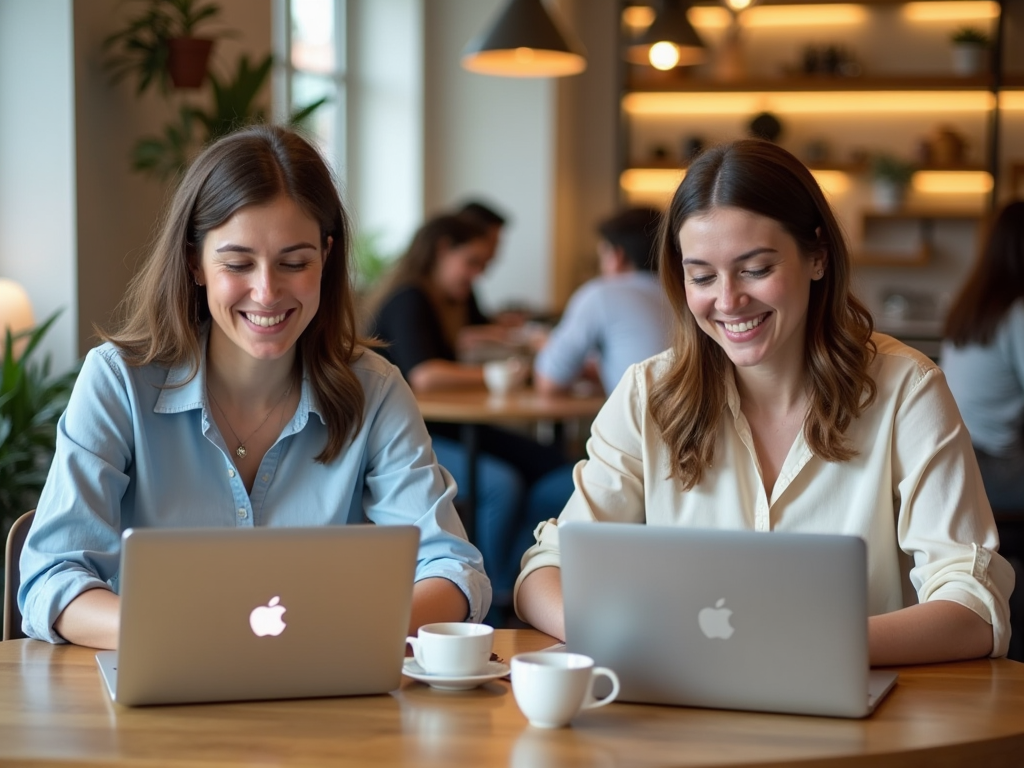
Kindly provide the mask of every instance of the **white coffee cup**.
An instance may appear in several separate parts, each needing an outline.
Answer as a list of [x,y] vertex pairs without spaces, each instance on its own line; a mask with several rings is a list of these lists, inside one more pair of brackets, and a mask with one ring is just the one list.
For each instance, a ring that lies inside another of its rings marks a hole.
[[496,396],[503,396],[516,387],[521,383],[525,369],[524,364],[518,358],[508,358],[510,359],[489,361],[483,364],[483,374],[485,383],[489,391]]
[[416,637],[407,637],[406,642],[412,647],[415,660],[427,674],[448,677],[462,677],[484,674],[490,660],[493,638],[493,628],[487,625],[455,622],[422,625]]
[[[520,709],[532,725],[543,728],[555,728],[567,725],[578,712],[606,705],[616,698],[620,689],[618,678],[612,670],[604,667],[595,667],[593,659],[582,654],[549,652],[537,652],[516,655],[511,662],[511,678],[514,697]],[[601,676],[608,677],[612,684],[612,691],[602,699],[596,699],[592,692],[595,679]]]

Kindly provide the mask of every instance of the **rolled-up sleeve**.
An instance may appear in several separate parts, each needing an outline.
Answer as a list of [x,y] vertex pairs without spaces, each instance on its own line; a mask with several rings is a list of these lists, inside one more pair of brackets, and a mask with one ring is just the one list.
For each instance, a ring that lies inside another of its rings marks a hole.
[[364,489],[364,511],[367,519],[378,524],[412,524],[420,528],[420,544],[415,580],[438,577],[452,581],[465,595],[470,607],[469,621],[482,622],[491,604],[491,588],[479,550],[466,539],[464,528],[453,503],[457,488],[451,475],[438,464],[431,447],[430,439],[412,393],[396,368],[389,366],[391,372],[380,380],[380,401],[369,415],[367,449],[368,457]]
[[56,643],[65,642],[53,629],[53,623],[68,604],[83,592],[95,588],[111,588],[118,574],[120,545],[120,500],[129,484],[126,469],[132,457],[132,414],[125,386],[117,370],[100,350],[92,350],[86,357],[66,409],[58,423],[54,458],[20,559],[21,579],[17,602],[23,615],[23,630],[28,636]]
[[941,371],[932,368],[911,386],[897,411],[893,443],[893,464],[899,503],[897,534],[900,548],[914,558],[909,577],[920,602],[945,599],[965,606],[992,625],[993,639],[992,657],[1005,655],[1010,637],[1008,598],[1014,586],[1013,568],[998,553],[998,536],[969,436]]

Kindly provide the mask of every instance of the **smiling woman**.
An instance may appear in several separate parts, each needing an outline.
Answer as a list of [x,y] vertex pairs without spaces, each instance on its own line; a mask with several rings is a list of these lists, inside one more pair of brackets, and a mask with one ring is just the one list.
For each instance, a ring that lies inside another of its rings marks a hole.
[[348,261],[349,225],[329,169],[315,149],[295,132],[256,126],[219,140],[198,157],[178,187],[152,252],[131,285],[121,307],[121,321],[87,357],[57,434],[57,451],[22,558],[19,601],[29,637],[114,648],[118,638],[120,534],[128,527],[226,527],[341,525],[354,522],[417,525],[421,534],[410,630],[430,621],[480,620],[489,608],[490,588],[478,550],[467,542],[453,503],[455,485],[437,464],[412,394],[397,370],[369,349],[356,335]]
[[[668,209],[661,235],[659,274],[678,322],[675,347],[630,369],[595,420],[586,463],[575,472],[576,490],[558,521],[623,521],[662,525],[846,534],[868,542],[870,656],[874,665],[921,663],[1006,653],[1009,635],[1007,598],[1013,586],[1012,569],[997,553],[998,537],[967,432],[940,371],[930,360],[887,336],[872,333],[871,317],[850,292],[850,262],[842,231],[812,174],[789,153],[766,141],[746,140],[708,150],[691,164]],[[552,634],[564,637],[557,526],[546,524],[526,557],[515,595],[523,619]]]

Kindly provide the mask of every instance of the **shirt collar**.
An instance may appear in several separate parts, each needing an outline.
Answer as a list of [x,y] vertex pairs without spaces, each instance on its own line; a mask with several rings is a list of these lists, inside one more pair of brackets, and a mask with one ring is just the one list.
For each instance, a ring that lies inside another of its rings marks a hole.
[[[207,359],[206,359],[209,325],[205,324],[200,335],[200,358],[198,371],[192,379],[187,381],[190,370],[189,363],[183,363],[169,368],[162,390],[153,409],[155,413],[177,413],[192,410],[209,410],[205,384]],[[311,413],[316,414],[322,424],[327,424],[318,405],[308,378],[308,372],[304,367],[302,379],[300,400],[292,423],[298,431],[304,427]]]

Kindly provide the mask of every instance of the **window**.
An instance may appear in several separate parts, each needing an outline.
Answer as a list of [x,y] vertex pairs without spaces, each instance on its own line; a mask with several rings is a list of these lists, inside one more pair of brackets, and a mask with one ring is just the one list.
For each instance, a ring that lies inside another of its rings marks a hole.
[[344,166],[346,139],[346,67],[345,34],[346,0],[277,0],[275,4],[275,111],[280,116],[286,116],[321,98],[328,97],[328,102],[317,110],[308,120],[307,125],[331,163],[340,181],[345,179]]

